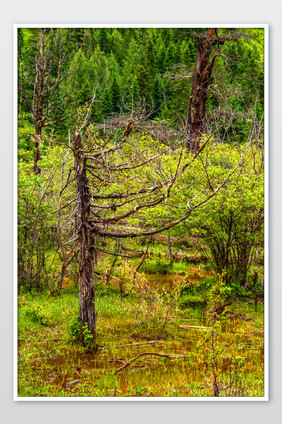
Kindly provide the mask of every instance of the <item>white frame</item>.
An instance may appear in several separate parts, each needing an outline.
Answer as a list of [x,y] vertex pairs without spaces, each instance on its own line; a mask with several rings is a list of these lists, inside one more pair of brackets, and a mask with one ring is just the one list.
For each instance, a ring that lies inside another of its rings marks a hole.
[[[48,23],[36,24],[26,23],[26,24],[13,24],[13,136],[13,401],[38,401],[42,402],[51,401],[69,401],[73,402],[80,401],[139,401],[153,402],[158,401],[181,401],[203,401],[208,402],[265,401],[269,401],[269,24],[224,24],[220,23],[204,24],[163,24],[159,23],[155,24],[123,24],[119,23],[113,24],[66,24]],[[213,397],[126,397],[117,397],[113,398],[107,397],[19,397],[17,392],[18,376],[17,372],[18,366],[18,339],[17,335],[18,323],[18,319],[17,298],[18,294],[17,285],[17,148],[18,144],[17,131],[17,45],[17,28],[103,28],[161,28],[165,27],[170,28],[226,28],[230,27],[235,28],[264,28],[264,90],[265,98],[264,103],[265,125],[265,164],[264,203],[265,220],[264,241],[264,303],[265,307],[264,314],[264,397],[221,397],[217,398]]]

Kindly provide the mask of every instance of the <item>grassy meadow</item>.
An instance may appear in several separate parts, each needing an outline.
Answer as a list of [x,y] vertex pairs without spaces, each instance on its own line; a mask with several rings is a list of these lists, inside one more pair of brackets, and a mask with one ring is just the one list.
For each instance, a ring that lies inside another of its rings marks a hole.
[[44,292],[20,292],[18,300],[18,397],[24,397],[210,397],[214,397],[214,377],[220,389],[219,397],[264,397],[264,306],[261,298],[257,303],[250,291],[225,308],[224,312],[218,316],[215,324],[211,323],[207,293],[212,289],[215,279],[210,273],[205,264],[179,260],[170,263],[169,257],[159,254],[165,247],[158,243],[152,258],[136,273],[136,259],[117,268],[108,281],[98,276],[96,282],[97,338],[94,342],[86,332],[83,343],[76,341],[76,318],[79,312],[78,285],[67,277],[60,293]]

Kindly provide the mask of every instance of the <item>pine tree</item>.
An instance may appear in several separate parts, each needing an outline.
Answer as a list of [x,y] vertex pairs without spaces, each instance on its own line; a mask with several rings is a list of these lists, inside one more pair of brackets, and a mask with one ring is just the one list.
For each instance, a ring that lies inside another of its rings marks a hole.
[[159,50],[158,49],[157,60],[157,66],[159,73],[164,73],[167,69],[167,65],[166,50],[164,44],[161,44]]
[[111,97],[112,111],[115,112],[119,112],[120,110],[120,103],[121,99],[120,88],[116,78],[115,77],[111,88]]
[[170,42],[168,47],[167,50],[166,57],[166,61],[167,67],[173,66],[176,62],[175,61],[175,46],[173,42]]
[[152,89],[152,78],[148,71],[147,70],[143,65],[140,65],[136,70],[136,77],[138,85],[140,98],[144,98],[146,101],[146,105],[150,105],[151,103]]
[[159,109],[160,108],[162,104],[164,99],[163,95],[164,91],[162,84],[161,78],[157,76],[156,76],[153,83],[153,94],[154,108],[156,111],[152,117],[159,116],[161,112]]
[[113,110],[113,106],[112,101],[111,92],[108,87],[104,90],[102,98],[102,113],[104,118],[106,118],[111,114]]
[[155,74],[157,69],[156,56],[153,39],[150,37],[147,42],[145,47],[145,51],[147,67],[148,71],[153,75]]
[[101,50],[107,54],[110,53],[111,50],[110,37],[111,28],[101,28],[100,31],[100,40],[99,38],[100,46]]

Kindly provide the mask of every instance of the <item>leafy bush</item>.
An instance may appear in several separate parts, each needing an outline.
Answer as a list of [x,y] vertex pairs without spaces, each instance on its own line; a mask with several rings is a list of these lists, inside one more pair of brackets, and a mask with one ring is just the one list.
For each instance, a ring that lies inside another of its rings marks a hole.
[[81,322],[79,316],[76,316],[70,321],[69,326],[69,341],[73,342],[74,343],[82,344],[86,349],[90,349],[94,347],[95,341],[94,337],[88,328],[88,326],[86,322],[82,327]]
[[76,343],[76,342],[80,342],[81,340],[82,331],[81,324],[79,316],[74,316],[76,317],[73,317],[69,324],[69,341]]

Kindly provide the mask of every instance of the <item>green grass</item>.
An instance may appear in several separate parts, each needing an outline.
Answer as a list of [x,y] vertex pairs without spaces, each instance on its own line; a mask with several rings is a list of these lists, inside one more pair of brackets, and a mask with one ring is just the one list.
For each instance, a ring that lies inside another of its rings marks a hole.
[[[150,290],[133,290],[126,298],[121,298],[117,287],[99,283],[96,292],[96,308],[98,313],[97,340],[99,348],[97,352],[89,352],[81,345],[70,342],[69,325],[72,318],[78,314],[78,295],[76,286],[64,290],[60,296],[54,297],[44,294],[19,294],[18,327],[19,346],[18,355],[18,396],[23,397],[85,397],[122,397],[127,396],[152,397],[208,397],[213,396],[212,390],[210,344],[210,330],[197,327],[207,327],[205,312],[203,308],[195,303],[196,299],[202,300],[205,294],[204,287],[196,283],[190,283],[190,290],[183,291],[175,302],[170,304],[170,293],[149,284]],[[221,392],[219,396],[263,396],[264,387],[263,338],[263,305],[261,301],[255,311],[254,302],[238,301],[230,309],[239,316],[253,318],[252,322],[242,319],[226,319],[218,340],[219,372],[220,385],[230,387]],[[123,370],[115,373],[121,366],[142,352],[148,352],[172,355],[168,358],[150,355],[140,357]],[[183,307],[181,300],[187,296],[195,302]],[[157,341],[158,343],[148,345],[147,341]],[[165,320],[167,311],[170,319]]]

